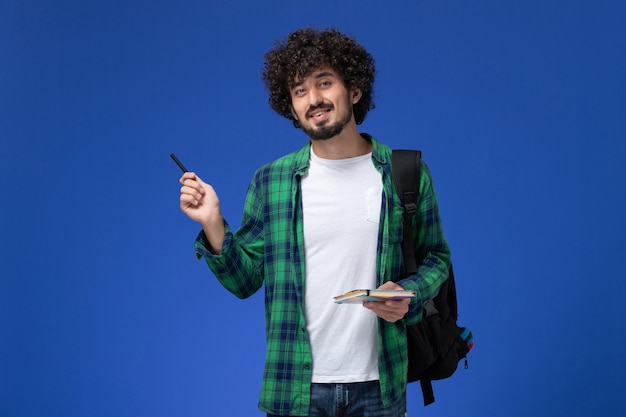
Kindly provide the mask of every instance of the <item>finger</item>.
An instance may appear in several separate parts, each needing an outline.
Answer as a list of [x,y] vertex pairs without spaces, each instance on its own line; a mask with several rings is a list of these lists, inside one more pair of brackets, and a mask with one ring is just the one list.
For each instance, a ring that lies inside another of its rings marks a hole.
[[186,194],[181,194],[180,200],[180,204],[181,208],[185,208],[196,207],[201,203],[197,199],[190,195]]
[[410,301],[409,299],[404,299],[402,300],[387,300],[379,301],[363,302],[364,306],[366,304],[370,305],[374,308],[379,308],[386,311],[396,310],[400,310],[408,308]]
[[384,311],[399,317],[400,318],[404,317],[408,312],[409,308],[408,309],[408,304],[400,303],[401,304],[396,304],[390,305],[386,304],[385,307]]
[[203,185],[199,181],[191,179],[187,179],[181,184],[184,186],[192,188],[204,194],[204,189]]
[[385,302],[373,302],[363,303],[364,307],[369,309],[381,317],[386,319],[393,318],[395,322],[405,316],[408,311],[408,304],[404,303],[401,301],[387,301]]
[[375,313],[379,315],[389,314],[390,313],[394,311],[395,310],[386,306],[384,302],[369,302],[367,303],[363,303],[363,306],[371,310]]
[[180,190],[181,198],[184,196],[189,196],[196,200],[196,204],[200,201],[201,201],[204,195],[203,189],[201,188],[199,189],[188,185],[186,184],[182,186]]
[[408,299],[396,300],[388,300],[384,302],[386,305],[395,308],[402,309],[407,308],[410,303],[410,299],[406,298]]
[[380,305],[373,305],[376,304],[384,304],[382,303],[378,303],[374,302],[369,306],[363,306],[369,309],[379,317],[389,322],[395,322],[403,318],[405,314],[394,311],[390,311],[382,309]]
[[183,185],[184,181],[189,179],[192,180],[196,180],[200,178],[193,172],[186,172],[179,178],[179,182]]
[[184,179],[182,183],[183,187],[181,188],[181,192],[184,187],[190,187],[188,188],[195,190],[198,194],[199,192],[200,197],[205,195],[206,193],[206,189],[202,182],[198,181],[197,177],[194,179]]
[[377,288],[382,289],[388,289],[399,290],[403,290],[404,288],[398,284],[392,281],[387,281],[382,285]]

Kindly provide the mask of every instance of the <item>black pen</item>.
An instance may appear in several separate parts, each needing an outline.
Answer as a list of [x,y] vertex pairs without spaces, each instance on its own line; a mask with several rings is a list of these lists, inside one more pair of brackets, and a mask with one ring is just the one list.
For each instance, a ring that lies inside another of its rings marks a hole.
[[183,172],[184,173],[188,172],[188,171],[185,167],[176,156],[172,153],[171,152],[170,156],[174,161],[180,168]]

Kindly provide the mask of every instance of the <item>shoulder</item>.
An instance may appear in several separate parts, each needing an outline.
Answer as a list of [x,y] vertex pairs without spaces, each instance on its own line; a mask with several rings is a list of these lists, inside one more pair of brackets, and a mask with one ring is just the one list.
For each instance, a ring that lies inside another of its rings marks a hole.
[[263,183],[291,179],[297,172],[306,170],[308,167],[310,144],[307,144],[302,148],[263,165],[257,169],[254,175],[254,180]]
[[392,151],[390,147],[376,139],[374,136],[366,133],[361,133],[361,136],[367,140],[372,144],[372,156],[374,160],[382,164],[389,164],[391,161],[391,157]]

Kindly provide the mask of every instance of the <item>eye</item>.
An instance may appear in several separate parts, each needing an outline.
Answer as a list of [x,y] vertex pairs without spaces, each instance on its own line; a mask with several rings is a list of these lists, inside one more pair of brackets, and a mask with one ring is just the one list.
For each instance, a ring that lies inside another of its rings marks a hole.
[[330,87],[331,83],[331,82],[327,80],[320,82],[320,87],[323,88],[325,88]]
[[300,87],[293,90],[293,95],[300,97],[300,96],[304,95],[305,91],[305,89],[301,87]]

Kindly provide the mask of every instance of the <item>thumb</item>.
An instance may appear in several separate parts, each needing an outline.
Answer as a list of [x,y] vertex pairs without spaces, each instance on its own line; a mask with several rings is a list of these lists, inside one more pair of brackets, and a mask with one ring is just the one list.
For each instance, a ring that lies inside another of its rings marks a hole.
[[392,281],[388,281],[386,282],[378,288],[381,289],[390,289],[403,290],[404,288],[396,283]]

